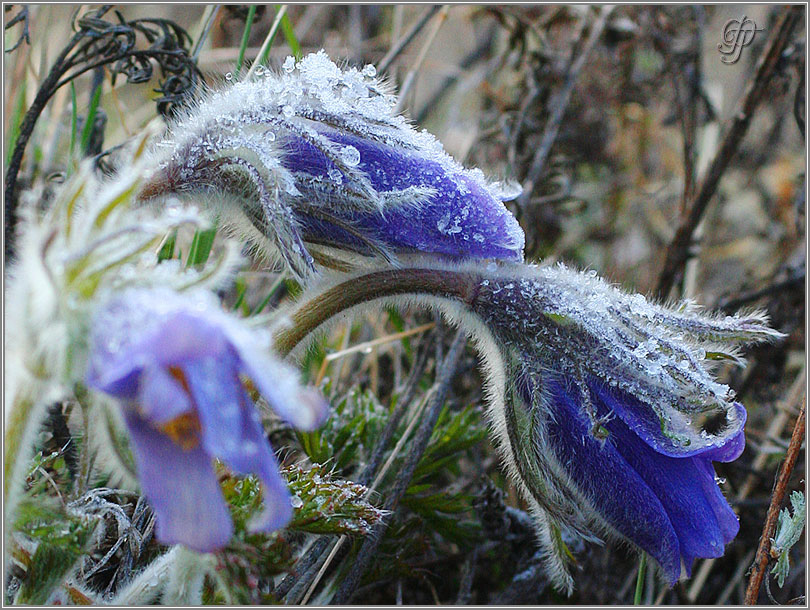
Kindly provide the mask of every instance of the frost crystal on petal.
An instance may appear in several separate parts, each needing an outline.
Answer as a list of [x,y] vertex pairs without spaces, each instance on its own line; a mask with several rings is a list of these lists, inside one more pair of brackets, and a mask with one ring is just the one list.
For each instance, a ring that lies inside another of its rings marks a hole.
[[374,67],[340,69],[322,50],[296,61],[288,56],[280,73],[232,83],[211,93],[172,126],[169,135],[154,152],[155,173],[143,192],[144,200],[171,193],[195,197],[206,194],[223,221],[255,244],[260,253],[272,258],[279,256],[300,279],[308,277],[318,263],[340,260],[351,265],[373,256],[392,261],[398,254],[416,251],[445,255],[456,259],[473,258],[521,260],[525,238],[519,224],[502,203],[516,196],[514,185],[488,184],[479,170],[467,170],[451,158],[432,134],[414,129],[404,118],[391,111],[395,100],[377,78]]

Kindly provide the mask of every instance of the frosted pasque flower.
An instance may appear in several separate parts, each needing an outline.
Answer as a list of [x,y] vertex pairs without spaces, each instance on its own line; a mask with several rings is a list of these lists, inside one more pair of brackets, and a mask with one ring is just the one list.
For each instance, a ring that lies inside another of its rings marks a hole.
[[276,251],[299,278],[306,278],[314,268],[314,260],[341,270],[359,261],[357,255],[376,256],[391,261],[401,252],[425,252],[457,258],[522,260],[524,236],[517,222],[502,203],[520,193],[513,187],[487,183],[480,171],[463,169],[430,133],[417,131],[401,116],[394,115],[395,96],[386,93],[373,68],[340,70],[323,51],[307,56],[297,63],[290,56],[279,74],[261,71],[260,77],[227,85],[221,90],[210,94],[171,127],[169,136],[157,146],[154,163],[159,168],[141,194],[146,199],[169,193],[193,195],[209,194],[209,204],[219,211],[222,222],[268,255]]
[[490,412],[506,464],[534,512],[552,576],[561,589],[573,588],[560,535],[564,529],[596,541],[602,533],[629,541],[656,559],[670,584],[689,574],[695,557],[720,557],[739,529],[738,520],[717,486],[712,461],[733,461],[743,452],[746,412],[729,387],[714,380],[712,364],[722,359],[740,360],[735,345],[779,338],[761,314],[714,317],[700,313],[688,302],[675,310],[651,304],[641,295],[626,295],[592,274],[577,273],[560,266],[514,266],[479,277],[470,306],[491,332],[490,366],[503,372],[507,387],[493,387],[494,405]]
[[743,364],[737,347],[783,336],[767,326],[767,317],[757,312],[723,317],[702,313],[690,302],[673,309],[649,303],[643,296],[626,294],[590,273],[579,273],[563,267],[515,264],[439,263],[432,257],[409,257],[406,268],[383,267],[345,279],[337,276],[309,290],[290,317],[302,328],[276,333],[277,346],[284,352],[300,352],[310,335],[336,313],[366,302],[427,305],[438,309],[468,332],[481,352],[488,403],[487,416],[505,466],[534,514],[549,574],[557,588],[570,592],[574,584],[568,569],[573,557],[563,543],[565,532],[596,541],[606,535],[630,542],[656,559],[670,583],[689,573],[695,557],[719,557],[738,529],[736,518],[715,481],[712,461],[734,461],[743,450],[746,413],[728,386],[716,381],[712,366],[723,359]]
[[157,539],[165,543],[180,543],[198,551],[212,551],[226,544],[232,535],[232,523],[212,465],[215,456],[238,474],[255,473],[263,483],[265,510],[254,527],[267,532],[284,526],[292,515],[290,496],[255,409],[240,380],[240,375],[247,375],[276,412],[296,427],[311,428],[319,424],[327,409],[319,393],[299,387],[295,370],[269,356],[262,332],[248,327],[221,311],[209,292],[179,294],[167,289],[130,289],[117,295],[100,307],[93,318],[90,336],[90,365],[87,384],[117,398],[121,403],[142,488],[155,511]]

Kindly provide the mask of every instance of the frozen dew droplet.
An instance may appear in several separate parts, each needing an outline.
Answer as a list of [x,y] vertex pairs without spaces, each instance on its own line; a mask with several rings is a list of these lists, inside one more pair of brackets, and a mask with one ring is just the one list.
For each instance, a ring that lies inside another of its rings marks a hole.
[[283,70],[287,73],[291,73],[295,68],[295,60],[293,56],[288,56],[285,60],[282,66]]
[[232,81],[233,79],[233,74],[230,72],[229,72],[225,74],[225,79],[228,81]]
[[337,184],[342,184],[343,180],[342,173],[337,169],[332,169],[328,170],[328,175],[330,179]]
[[283,106],[282,111],[283,115],[287,118],[291,118],[294,114],[294,110],[292,106],[288,104],[287,104]]
[[360,162],[360,153],[355,147],[350,145],[347,145],[341,148],[340,153],[341,160],[347,165],[352,167],[357,166]]
[[370,64],[366,64],[362,70],[363,75],[368,78],[372,78],[376,76],[377,72],[375,66]]
[[274,141],[276,137],[275,133],[271,130],[267,130],[264,135],[265,136],[265,140],[269,142],[273,142]]
[[300,508],[303,506],[303,502],[301,498],[299,496],[295,495],[290,497],[290,503],[293,508]]
[[256,67],[255,71],[255,75],[258,76],[263,76],[265,72],[265,70],[263,66],[260,65]]

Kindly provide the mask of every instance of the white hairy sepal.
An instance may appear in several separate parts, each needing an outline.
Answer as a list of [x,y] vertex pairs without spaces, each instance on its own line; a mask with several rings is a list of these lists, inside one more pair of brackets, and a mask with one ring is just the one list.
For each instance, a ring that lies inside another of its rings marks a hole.
[[[676,310],[649,302],[641,295],[624,293],[591,273],[585,274],[570,270],[561,265],[547,266],[526,265],[518,267],[501,266],[481,280],[482,289],[475,307],[504,344],[512,346],[527,354],[538,372],[549,369],[571,381],[583,396],[589,396],[588,377],[598,379],[639,400],[658,421],[665,436],[684,452],[721,445],[740,432],[743,423],[734,405],[734,393],[729,387],[716,381],[712,373],[718,356],[740,362],[737,345],[777,339],[781,334],[767,327],[767,317],[759,312],[722,317],[698,314],[694,305],[685,305]],[[704,427],[707,418],[724,417],[723,428],[710,434]]]

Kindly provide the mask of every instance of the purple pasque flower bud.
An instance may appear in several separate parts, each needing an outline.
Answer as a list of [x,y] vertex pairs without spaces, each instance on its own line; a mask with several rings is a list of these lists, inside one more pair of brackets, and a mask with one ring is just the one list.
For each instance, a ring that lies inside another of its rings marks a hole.
[[320,393],[300,387],[295,370],[269,355],[267,336],[223,312],[209,292],[179,293],[167,289],[129,289],[99,307],[91,322],[88,385],[119,399],[128,431],[142,489],[156,513],[156,536],[163,544],[179,543],[205,553],[225,546],[232,534],[232,523],[213,468],[214,457],[239,474],[256,474],[264,488],[264,512],[253,527],[268,532],[284,526],[292,515],[290,496],[254,405],[243,386],[239,375],[248,376],[275,411],[298,428],[314,428],[328,412]]
[[403,117],[394,114],[395,97],[386,93],[373,68],[340,70],[322,51],[296,62],[288,57],[280,74],[263,71],[260,77],[231,84],[205,98],[172,126],[168,137],[157,146],[154,162],[158,169],[141,194],[146,199],[171,193],[192,196],[206,195],[224,223],[250,241],[267,256],[279,255],[300,279],[312,273],[315,261],[338,268],[351,266],[364,256],[381,257],[391,263],[402,252],[425,252],[452,258],[523,260],[524,233],[502,202],[518,195],[516,189],[488,183],[479,170],[465,170],[444,151],[440,143],[429,133],[416,131]]
[[656,560],[671,584],[690,571],[695,557],[719,557],[740,528],[736,517],[716,484],[712,461],[733,461],[743,452],[746,411],[728,387],[716,381],[711,371],[719,358],[741,361],[736,346],[781,337],[760,313],[719,317],[699,313],[691,303],[674,310],[650,303],[641,295],[627,295],[594,275],[574,272],[560,265],[540,267],[510,265],[479,275],[470,305],[492,337],[482,350],[495,371],[490,416],[507,467],[536,516],[540,540],[546,546],[549,571],[560,589],[570,591],[573,586],[560,533],[566,530],[594,540],[605,534],[631,542]]

